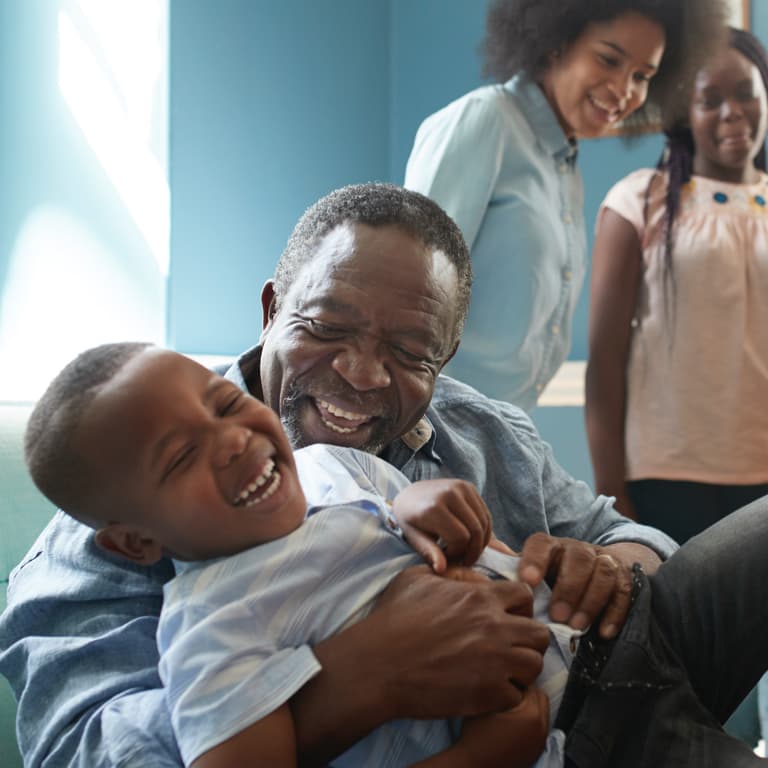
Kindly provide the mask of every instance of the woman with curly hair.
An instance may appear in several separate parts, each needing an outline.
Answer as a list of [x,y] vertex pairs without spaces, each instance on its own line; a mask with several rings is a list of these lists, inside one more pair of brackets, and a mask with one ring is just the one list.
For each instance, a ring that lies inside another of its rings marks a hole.
[[458,222],[472,251],[475,296],[459,350],[447,371],[490,395],[530,409],[569,352],[572,318],[585,273],[586,253],[582,181],[576,166],[577,139],[603,136],[620,123],[641,124],[662,116],[669,119],[708,50],[723,32],[725,13],[721,0],[493,0],[488,9],[485,45],[485,72],[498,78],[499,84],[478,88],[427,118],[419,128],[406,171],[405,186],[434,198]]

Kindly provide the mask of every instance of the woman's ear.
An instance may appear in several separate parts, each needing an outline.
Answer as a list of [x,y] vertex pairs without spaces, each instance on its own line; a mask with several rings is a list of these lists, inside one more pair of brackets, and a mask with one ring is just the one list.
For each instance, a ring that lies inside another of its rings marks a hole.
[[116,554],[137,563],[144,565],[151,565],[158,562],[162,558],[164,553],[162,545],[145,530],[134,526],[118,523],[114,523],[96,531],[94,539],[97,545],[106,551]]

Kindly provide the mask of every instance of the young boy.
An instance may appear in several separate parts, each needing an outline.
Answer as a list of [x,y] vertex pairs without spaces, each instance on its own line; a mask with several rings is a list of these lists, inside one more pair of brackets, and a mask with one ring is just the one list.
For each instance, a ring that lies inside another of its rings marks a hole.
[[[438,571],[445,571],[445,557],[464,560],[492,578],[516,578],[516,558],[483,548],[490,538],[490,516],[475,488],[458,480],[410,484],[397,470],[373,456],[348,449],[316,445],[293,454],[277,415],[229,382],[179,354],[141,344],[113,344],[84,352],[56,377],[31,416],[26,437],[27,459],[34,481],[51,500],[90,527],[99,546],[139,563],[151,564],[168,554],[176,559],[178,576],[167,586],[158,637],[161,654],[160,669],[167,691],[175,731],[185,765],[295,765],[296,749],[289,699],[320,670],[310,647],[368,611],[379,594],[398,572],[422,559],[403,539],[402,530]],[[519,708],[461,723],[444,721],[397,721],[382,726],[334,761],[334,766],[463,766],[530,765],[541,751],[547,727],[554,719],[574,651],[572,629],[552,624],[539,688],[531,686]],[[562,765],[562,732],[552,731],[537,765]],[[537,616],[546,619],[548,591],[541,588],[534,607]],[[456,578],[473,578],[461,570]]]

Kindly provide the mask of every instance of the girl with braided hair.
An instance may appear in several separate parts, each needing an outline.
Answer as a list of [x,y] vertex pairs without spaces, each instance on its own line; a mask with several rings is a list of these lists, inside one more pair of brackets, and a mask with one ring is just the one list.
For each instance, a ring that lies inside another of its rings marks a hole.
[[485,71],[499,82],[476,89],[427,118],[418,130],[405,174],[405,186],[435,199],[458,223],[471,250],[474,277],[473,300],[460,347],[446,371],[491,396],[530,409],[569,353],[573,315],[587,266],[582,181],[576,163],[578,139],[602,137],[621,124],[643,125],[662,116],[671,122],[684,99],[685,88],[723,34],[725,13],[722,0],[491,0],[484,45]]
[[[621,181],[609,192],[599,212],[592,266],[586,416],[596,491],[616,496],[619,512],[660,529],[682,543],[742,505],[768,493],[768,412],[765,406],[768,396],[768,181],[765,144],[767,119],[768,55],[754,34],[731,28],[727,48],[696,76],[688,118],[666,131],[666,147],[656,169],[638,170]],[[754,747],[760,737],[754,692],[739,706],[726,729]],[[768,678],[760,682],[761,709],[768,712]]]
[[638,170],[616,184],[607,195],[598,214],[591,280],[589,364],[587,373],[586,420],[597,492],[617,496],[617,508],[627,516],[661,529],[681,543],[740,506],[768,492],[768,409],[768,181],[765,152],[767,124],[768,54],[751,32],[731,29],[727,46],[696,77],[687,120],[670,128],[658,168]]

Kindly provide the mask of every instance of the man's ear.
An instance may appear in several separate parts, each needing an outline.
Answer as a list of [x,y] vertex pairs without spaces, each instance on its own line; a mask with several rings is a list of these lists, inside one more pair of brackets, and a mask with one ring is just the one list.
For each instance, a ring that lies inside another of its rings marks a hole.
[[163,547],[158,541],[149,535],[147,531],[134,526],[118,523],[114,523],[95,531],[95,541],[98,546],[107,551],[121,556],[134,562],[144,565],[151,565],[158,562],[163,556]]
[[263,324],[263,329],[266,329],[274,316],[276,309],[276,304],[274,284],[274,280],[270,279],[265,282],[261,294],[261,299],[263,316],[262,320]]
[[460,340],[457,340],[448,356],[446,357],[442,363],[440,370],[442,370],[454,356],[459,348]]

